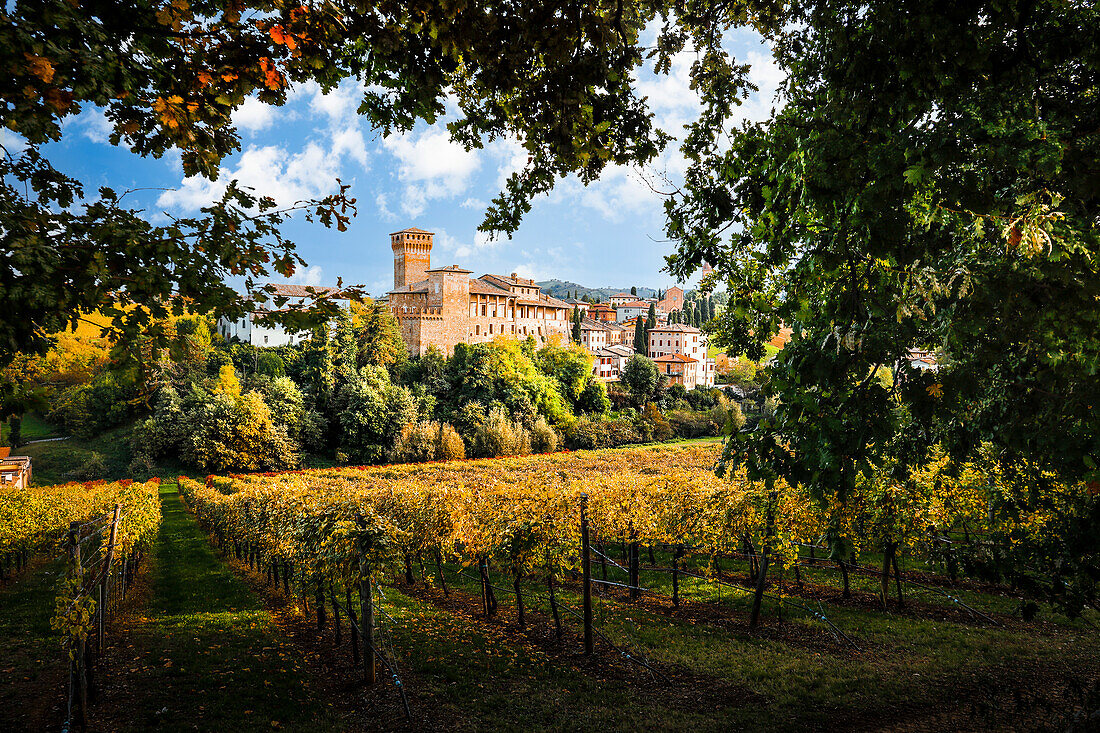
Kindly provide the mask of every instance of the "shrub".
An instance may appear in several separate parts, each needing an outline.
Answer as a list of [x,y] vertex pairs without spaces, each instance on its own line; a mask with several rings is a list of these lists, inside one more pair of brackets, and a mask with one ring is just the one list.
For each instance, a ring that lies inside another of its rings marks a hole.
[[450,424],[431,421],[424,421],[417,423],[409,422],[402,430],[391,453],[391,458],[397,462],[417,462],[460,459],[465,457],[465,448],[461,438]]
[[719,427],[719,434],[728,435],[738,432],[745,424],[745,417],[739,404],[723,398],[716,407],[711,410],[711,420]]
[[646,442],[647,438],[631,421],[622,419],[602,420],[580,418],[565,433],[565,446],[573,450],[582,450],[613,447],[635,443]]
[[491,411],[475,432],[473,440],[473,453],[479,457],[495,457],[517,455],[527,455],[531,453],[531,440],[529,434],[522,424],[512,420],[502,407],[498,406]]
[[73,478],[80,481],[91,481],[105,478],[108,472],[108,468],[104,457],[102,454],[93,451],[81,465],[68,474]]
[[256,360],[256,371],[258,374],[275,378],[285,376],[285,366],[281,357],[276,353],[264,350],[259,353]]
[[666,416],[673,432],[677,436],[683,438],[692,438],[717,435],[720,425],[714,421],[711,412],[699,412],[684,410],[668,411]]
[[560,440],[556,431],[540,416],[536,421],[530,430],[531,450],[535,453],[547,453],[554,452],[558,450]]
[[642,413],[641,420],[651,428],[652,441],[663,442],[671,439],[674,435],[671,424],[653,403],[649,403],[645,407]]

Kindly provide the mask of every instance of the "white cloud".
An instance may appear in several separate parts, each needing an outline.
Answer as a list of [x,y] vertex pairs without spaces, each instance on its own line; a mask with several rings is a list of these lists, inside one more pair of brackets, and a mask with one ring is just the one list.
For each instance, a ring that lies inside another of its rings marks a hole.
[[471,197],[468,197],[459,205],[463,208],[474,210],[483,210],[487,207],[487,203],[485,201]]
[[492,239],[489,234],[479,231],[474,231],[472,240],[464,241],[452,236],[442,229],[438,229],[435,234],[434,243],[439,252],[451,255],[455,258],[457,265],[462,263],[458,262],[482,254],[498,246],[503,240],[502,238]]
[[398,217],[389,207],[389,196],[385,193],[379,193],[376,197],[375,202],[379,213],[382,218],[387,221],[397,221]]
[[325,115],[330,121],[341,122],[357,116],[357,111],[363,92],[363,86],[356,81],[346,80],[338,86],[324,94],[318,86],[310,102],[310,108],[313,112]]
[[323,270],[320,266],[313,265],[308,267],[304,270],[297,273],[290,278],[290,282],[307,286],[322,286]]
[[12,131],[5,127],[0,127],[0,145],[8,151],[8,153],[14,155],[22,152],[27,146],[26,138]]
[[238,180],[241,186],[254,188],[256,194],[270,196],[282,207],[297,201],[325,196],[336,189],[335,180],[339,174],[340,155],[334,151],[325,149],[316,142],[311,142],[297,154],[289,155],[286,150],[279,146],[249,147],[241,156],[235,169],[221,168],[216,182],[198,176],[184,179],[180,188],[164,192],[158,199],[157,205],[167,208],[181,210],[196,210],[220,197],[229,181]]
[[368,154],[362,132],[354,125],[332,131],[332,155],[338,155],[348,154],[362,166],[367,167]]
[[246,130],[251,133],[255,133],[271,126],[275,118],[275,107],[267,104],[254,97],[247,97],[242,105],[233,112],[232,122],[237,128]]
[[466,151],[462,146],[452,142],[445,127],[433,126],[420,133],[395,134],[383,140],[383,146],[398,159],[398,177],[404,184],[401,208],[408,215],[414,217],[421,215],[430,200],[452,198],[461,194],[469,187],[472,175],[480,168],[480,160],[477,151]]

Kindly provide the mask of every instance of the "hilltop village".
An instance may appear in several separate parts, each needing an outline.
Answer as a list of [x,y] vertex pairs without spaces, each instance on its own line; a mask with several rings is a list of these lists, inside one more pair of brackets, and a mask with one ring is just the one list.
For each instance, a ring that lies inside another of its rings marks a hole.
[[[684,290],[678,286],[671,287],[658,298],[643,298],[627,292],[612,294],[606,303],[592,303],[573,298],[562,300],[544,293],[533,279],[523,278],[514,272],[507,275],[485,274],[475,278],[472,271],[455,264],[434,267],[431,261],[434,233],[413,227],[389,235],[394,258],[393,289],[378,299],[388,304],[411,356],[423,356],[433,346],[449,357],[458,343],[476,344],[507,336],[521,340],[532,337],[540,348],[555,337],[565,343],[572,339],[593,354],[593,376],[603,381],[617,381],[630,356],[640,352],[654,361],[667,382],[690,390],[698,386],[712,387],[715,383],[716,363],[708,354],[706,334],[694,326],[675,322],[675,315],[684,308]],[[290,333],[278,326],[264,326],[256,322],[264,313],[235,322],[219,321],[218,328],[222,336],[258,346],[278,346],[299,344],[305,335]],[[312,297],[311,289],[298,285],[275,285],[275,296],[298,304]],[[333,288],[314,288],[331,292],[338,296]],[[641,344],[636,334],[643,333]]]

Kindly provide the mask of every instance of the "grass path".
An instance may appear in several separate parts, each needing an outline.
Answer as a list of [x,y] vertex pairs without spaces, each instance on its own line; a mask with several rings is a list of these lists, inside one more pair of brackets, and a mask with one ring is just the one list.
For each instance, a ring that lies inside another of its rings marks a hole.
[[149,577],[148,600],[131,621],[127,645],[113,651],[106,702],[95,711],[104,731],[212,730],[229,731],[288,729],[299,731],[327,731],[341,728],[329,707],[312,692],[298,655],[283,639],[260,598],[217,557],[194,519],[184,511],[173,483],[161,485],[163,520]]

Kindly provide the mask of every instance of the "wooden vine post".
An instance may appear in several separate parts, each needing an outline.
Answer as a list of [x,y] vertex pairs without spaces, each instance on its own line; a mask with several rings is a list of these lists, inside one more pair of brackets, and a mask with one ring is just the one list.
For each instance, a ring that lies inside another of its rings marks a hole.
[[591,563],[589,541],[589,530],[587,514],[588,494],[581,494],[581,545],[582,567],[583,607],[584,642],[585,655],[593,655],[594,647],[592,620],[591,589]]

